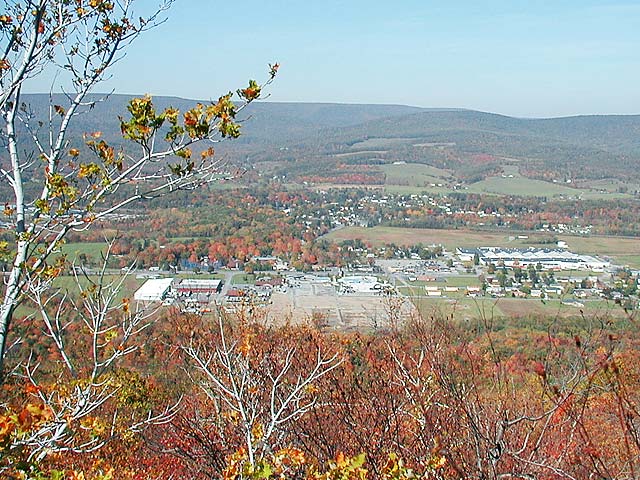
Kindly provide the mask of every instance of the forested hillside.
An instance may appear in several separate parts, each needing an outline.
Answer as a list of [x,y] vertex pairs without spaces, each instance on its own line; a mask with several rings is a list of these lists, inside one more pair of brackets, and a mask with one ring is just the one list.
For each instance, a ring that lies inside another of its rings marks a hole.
[[[519,168],[527,177],[542,178],[552,172],[575,178],[635,178],[640,160],[640,116],[586,116],[546,119],[524,119],[467,110],[424,109],[408,106],[289,103],[264,102],[250,105],[239,115],[245,124],[246,134],[232,145],[221,145],[221,151],[229,158],[251,165],[269,164],[268,172],[281,161],[285,163],[275,173],[294,172],[301,168],[310,176],[335,167],[335,155],[345,155],[341,162],[373,165],[398,161],[412,161],[461,170],[477,163],[472,156],[483,155],[488,157],[482,163],[505,163],[504,158],[517,160]],[[124,95],[111,95],[88,110],[69,131],[69,137],[79,139],[84,133],[100,131],[108,142],[121,144],[119,118],[126,114],[126,104],[131,97]],[[49,95],[27,95],[25,99],[29,109],[35,112],[32,127],[40,121],[47,121]],[[193,101],[169,97],[158,97],[153,100],[157,108],[174,107],[182,110]]]

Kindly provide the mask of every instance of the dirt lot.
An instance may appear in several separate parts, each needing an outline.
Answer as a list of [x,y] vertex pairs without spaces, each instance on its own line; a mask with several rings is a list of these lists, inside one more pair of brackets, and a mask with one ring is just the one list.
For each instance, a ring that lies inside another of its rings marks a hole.
[[345,330],[360,329],[371,329],[384,328],[392,322],[398,322],[405,319],[414,312],[415,308],[411,302],[403,297],[385,297],[373,294],[351,295],[338,295],[335,290],[330,284],[303,283],[299,286],[290,289],[285,293],[274,293],[271,298],[272,302],[267,311],[268,319],[275,323],[280,323],[298,319],[310,321],[323,326]]

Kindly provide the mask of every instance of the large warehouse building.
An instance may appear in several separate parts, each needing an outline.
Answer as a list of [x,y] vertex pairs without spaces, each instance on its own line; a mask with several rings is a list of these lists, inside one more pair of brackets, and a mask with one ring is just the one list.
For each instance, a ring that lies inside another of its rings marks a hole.
[[158,279],[149,279],[134,293],[134,301],[146,302],[163,301],[169,292],[170,291],[173,280],[172,278],[162,278]]
[[468,261],[477,255],[480,264],[486,265],[493,264],[497,266],[518,267],[527,268],[530,264],[536,266],[540,264],[544,270],[581,270],[602,271],[610,266],[610,262],[605,261],[594,256],[577,254],[563,249],[529,248],[524,249],[518,248],[484,247],[472,249],[458,248],[456,252],[461,260]]
[[182,295],[203,294],[214,294],[220,292],[222,284],[221,280],[215,279],[183,279],[177,284],[176,289],[177,292]]

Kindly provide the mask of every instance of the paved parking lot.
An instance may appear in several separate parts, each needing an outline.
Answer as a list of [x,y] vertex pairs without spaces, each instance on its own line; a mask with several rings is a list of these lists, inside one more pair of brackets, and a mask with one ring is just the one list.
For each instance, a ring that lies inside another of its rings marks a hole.
[[377,294],[363,295],[338,295],[334,287],[328,283],[318,283],[302,281],[296,286],[283,293],[274,292],[271,298],[272,302],[267,309],[268,320],[277,323],[297,320],[312,321],[322,326],[347,330],[358,329],[372,329],[388,327],[390,323],[405,320],[415,311],[412,303],[404,297],[389,297]]

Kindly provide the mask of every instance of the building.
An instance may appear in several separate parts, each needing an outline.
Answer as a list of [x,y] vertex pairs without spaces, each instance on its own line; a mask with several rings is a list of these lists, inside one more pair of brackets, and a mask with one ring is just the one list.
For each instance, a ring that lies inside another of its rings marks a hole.
[[208,295],[212,294],[219,293],[222,285],[222,281],[218,279],[183,279],[176,285],[175,290],[181,295],[204,294]]
[[338,282],[343,292],[348,293],[376,293],[381,290],[382,286],[376,277],[372,276],[346,276],[339,279]]
[[477,255],[480,264],[485,265],[493,264],[498,266],[526,268],[530,265],[540,265],[545,270],[589,270],[600,272],[609,267],[611,263],[592,256],[577,254],[564,249],[526,248],[481,247],[474,249],[457,248],[456,253],[459,258],[468,258]]
[[134,294],[134,300],[141,302],[156,302],[163,301],[167,296],[171,289],[173,278],[161,278],[157,279],[148,279]]

